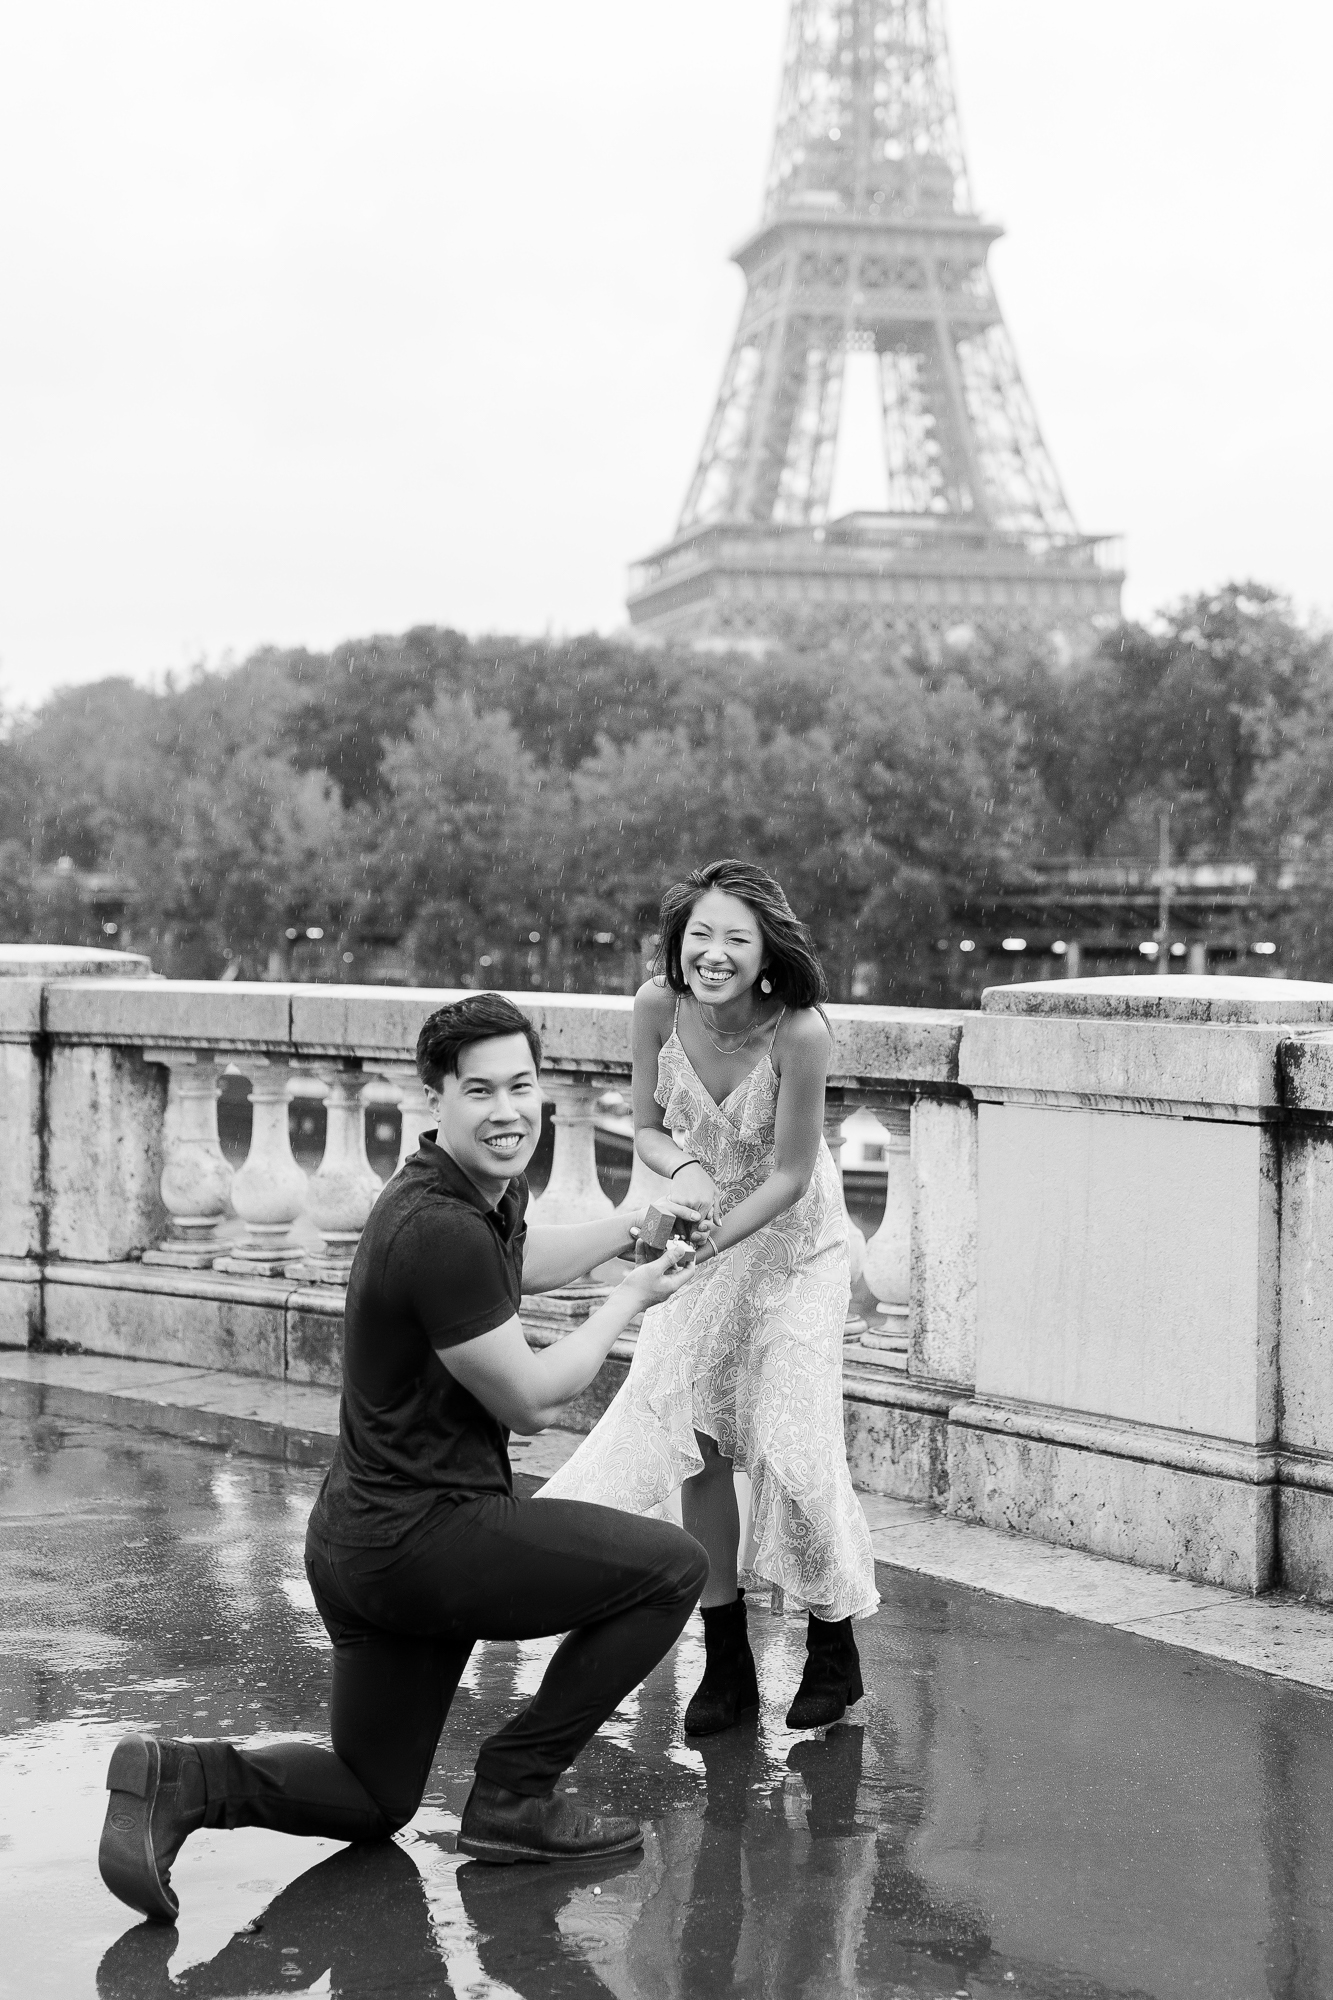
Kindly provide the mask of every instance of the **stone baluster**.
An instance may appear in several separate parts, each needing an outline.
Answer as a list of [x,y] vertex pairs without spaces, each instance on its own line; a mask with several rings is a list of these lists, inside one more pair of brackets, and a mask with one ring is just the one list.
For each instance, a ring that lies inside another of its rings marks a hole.
[[[546,1188],[530,1207],[527,1219],[539,1225],[567,1225],[606,1219],[614,1213],[614,1205],[600,1187],[596,1171],[595,1136],[596,1105],[607,1084],[550,1072],[543,1077],[543,1089],[555,1105],[554,1144],[551,1172]],[[531,1330],[547,1336],[565,1331],[588,1316],[606,1295],[610,1283],[621,1275],[621,1267],[613,1259],[593,1271],[587,1279],[525,1301],[524,1322]]]
[[876,1115],[886,1131],[886,1189],[883,1221],[866,1246],[864,1281],[878,1304],[878,1312],[862,1336],[863,1347],[882,1352],[889,1365],[906,1366],[910,1278],[912,1195],[911,1172],[911,1112],[905,1105],[876,1105]]
[[662,1195],[670,1193],[672,1185],[670,1178],[659,1174],[641,1159],[636,1148],[634,1152],[630,1178],[622,1206],[631,1210],[649,1206]]
[[[644,1162],[634,1147],[632,1154],[630,1177],[622,1200],[618,1206],[627,1211],[646,1209],[662,1196],[671,1192],[671,1180],[657,1173]],[[596,1267],[590,1275],[594,1283],[609,1286],[617,1282],[624,1274],[626,1266],[620,1257]]]
[[288,1267],[288,1274],[313,1282],[341,1286],[347,1283],[357,1242],[382,1184],[368,1161],[365,1139],[365,1108],[361,1097],[367,1080],[358,1063],[321,1065],[320,1073],[327,1086],[325,1147],[321,1163],[308,1184],[306,1210],[321,1235],[321,1250]]
[[146,1049],[145,1060],[165,1067],[169,1073],[161,1195],[171,1220],[170,1234],[155,1248],[144,1253],[144,1263],[190,1269],[209,1268],[219,1253],[218,1224],[227,1211],[233,1174],[220,1148],[217,1115],[218,1075],[211,1051],[188,1049]]
[[272,1277],[282,1276],[300,1247],[290,1241],[291,1226],[306,1205],[308,1182],[292,1153],[289,1129],[288,1085],[292,1072],[289,1063],[247,1055],[241,1061],[251,1080],[252,1134],[246,1161],[233,1177],[231,1195],[233,1209],[245,1224],[245,1236],[215,1261],[215,1268],[231,1274]]
[[860,1341],[866,1330],[866,1321],[855,1305],[854,1293],[864,1271],[866,1255],[866,1238],[847,1208],[841,1161],[844,1142],[843,1125],[846,1114],[845,1093],[836,1086],[826,1088],[823,1135],[834,1164],[847,1234],[853,1298],[849,1301],[844,1330],[844,1341]]
[[551,1172],[547,1186],[530,1210],[530,1220],[543,1224],[569,1224],[603,1219],[613,1213],[614,1206],[601,1188],[597,1177],[595,1149],[595,1106],[606,1085],[556,1073],[543,1078],[543,1087],[555,1105],[554,1148]]
[[436,1120],[425,1100],[424,1091],[414,1062],[378,1062],[374,1069],[398,1089],[397,1105],[401,1121],[400,1145],[395,1171],[401,1168],[417,1149],[423,1132],[434,1127]]

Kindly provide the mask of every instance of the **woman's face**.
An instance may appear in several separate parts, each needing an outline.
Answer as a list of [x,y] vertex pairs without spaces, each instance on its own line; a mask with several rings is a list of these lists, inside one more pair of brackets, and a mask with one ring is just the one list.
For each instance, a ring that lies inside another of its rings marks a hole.
[[740,998],[756,984],[763,962],[763,939],[758,922],[748,905],[736,897],[714,888],[698,898],[686,923],[681,948],[682,971],[690,991],[701,1004],[714,1006]]

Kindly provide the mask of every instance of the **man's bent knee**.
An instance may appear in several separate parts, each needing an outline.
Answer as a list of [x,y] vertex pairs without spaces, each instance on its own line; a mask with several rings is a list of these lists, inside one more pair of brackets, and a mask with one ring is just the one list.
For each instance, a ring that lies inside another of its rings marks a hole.
[[679,1545],[675,1553],[675,1565],[673,1573],[676,1597],[683,1602],[692,1602],[700,1595],[709,1575],[709,1559],[702,1545],[683,1529],[678,1534]]
[[643,1579],[644,1601],[650,1600],[675,1604],[693,1601],[700,1593],[707,1578],[709,1565],[707,1554],[691,1534],[671,1523],[656,1521],[638,1521],[634,1561]]
[[395,1795],[377,1789],[371,1792],[372,1803],[375,1809],[375,1817],[371,1821],[369,1814],[367,1829],[357,1837],[364,1843],[381,1843],[389,1840],[411,1820],[420,1807],[422,1794],[410,1799],[406,1794]]

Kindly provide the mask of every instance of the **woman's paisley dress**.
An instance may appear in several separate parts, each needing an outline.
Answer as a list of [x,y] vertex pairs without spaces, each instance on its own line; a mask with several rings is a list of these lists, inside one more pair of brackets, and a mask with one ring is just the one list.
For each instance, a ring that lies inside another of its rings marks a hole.
[[[694,1431],[709,1435],[751,1482],[750,1577],[770,1583],[826,1621],[869,1616],[878,1604],[871,1539],[847,1469],[843,1429],[842,1348],[850,1285],[845,1216],[833,1157],[821,1139],[815,1170],[806,1193],[788,1210],[706,1265],[697,1278],[645,1314],[627,1379],[600,1422],[543,1490],[541,1496],[590,1501],[641,1514],[659,1507],[702,1465]],[[759,1187],[773,1169],[778,1079],[768,1054],[719,1105],[706,1091],[674,1030],[660,1051],[656,1098],[673,1139],[710,1172],[724,1214]]]

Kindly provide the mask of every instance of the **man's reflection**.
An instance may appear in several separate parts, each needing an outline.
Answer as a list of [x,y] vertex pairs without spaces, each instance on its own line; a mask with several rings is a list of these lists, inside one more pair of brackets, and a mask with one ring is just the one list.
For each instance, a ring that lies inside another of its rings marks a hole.
[[395,1843],[346,1847],[300,1876],[268,1906],[255,1929],[238,1932],[210,1962],[190,1967],[172,1979],[167,1964],[178,1937],[173,1927],[147,1923],[125,1933],[103,1956],[96,1981],[99,2000],[202,2000],[309,1988],[327,1970],[331,1995],[346,1997],[401,1991],[418,2000],[454,2000],[453,1989],[437,1946],[421,1877],[410,1853]]
[[[489,1978],[529,2000],[607,2000],[608,1988],[619,1993],[620,1987],[600,1974],[597,1962],[616,1955],[617,1929],[633,1927],[641,1906],[634,1883],[644,1864],[637,1854],[627,1861],[591,1862],[574,1867],[529,1866],[499,1869],[470,1862],[459,1868],[456,1881],[465,1914],[473,1928],[478,1961]],[[601,1891],[610,1923],[603,1935],[591,1934],[586,1916],[594,1888]],[[585,1921],[571,1926],[571,1909],[584,1913]]]

